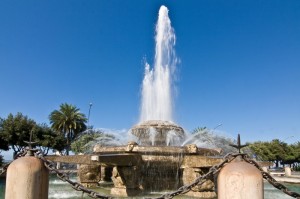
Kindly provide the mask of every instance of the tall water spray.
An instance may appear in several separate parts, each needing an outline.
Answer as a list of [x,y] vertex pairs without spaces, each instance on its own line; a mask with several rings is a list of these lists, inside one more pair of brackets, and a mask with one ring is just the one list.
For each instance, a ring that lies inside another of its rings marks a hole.
[[141,111],[140,122],[151,120],[156,120],[173,121],[173,115],[172,111],[173,103],[173,78],[176,66],[177,59],[175,54],[175,50],[174,48],[176,39],[175,37],[174,30],[171,25],[171,22],[168,15],[168,8],[164,6],[161,6],[159,12],[158,20],[156,26],[156,30],[155,43],[156,41],[154,67],[152,68],[147,62],[145,65],[145,74],[142,86],[142,94]]

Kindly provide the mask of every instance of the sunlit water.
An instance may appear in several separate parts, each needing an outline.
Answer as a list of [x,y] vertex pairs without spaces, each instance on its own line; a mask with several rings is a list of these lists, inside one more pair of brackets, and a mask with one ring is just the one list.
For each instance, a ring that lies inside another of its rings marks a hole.
[[168,8],[164,6],[161,6],[159,11],[158,20],[156,26],[156,33],[155,40],[156,44],[155,49],[155,59],[153,69],[147,62],[145,65],[145,74],[144,79],[142,85],[142,94],[141,111],[140,122],[151,120],[157,120],[172,121],[172,103],[174,98],[172,94],[173,85],[173,77],[176,65],[177,60],[174,47],[175,45],[175,36],[174,29],[172,28],[170,19],[168,15]]
[[[84,194],[82,198],[82,193],[74,190],[69,184],[60,180],[55,176],[51,175],[49,183],[49,199],[79,199],[83,198],[85,199],[89,198],[86,194],[85,196]],[[264,190],[265,199],[291,199],[293,198],[283,193],[268,183],[264,183]],[[102,184],[102,187],[94,190],[104,195],[109,195],[110,193],[110,188],[113,186],[112,183],[104,183],[106,184]],[[0,199],[4,199],[5,191],[5,180],[4,178],[0,178]],[[291,191],[296,191],[294,192],[300,193],[300,184],[285,184]],[[158,196],[164,193],[161,193],[163,192],[159,193],[153,193],[149,195],[145,196],[136,197],[134,198],[153,197]],[[192,197],[181,196],[183,197],[175,197],[177,198],[186,199]],[[76,180],[76,179],[75,175],[72,179],[72,180]]]

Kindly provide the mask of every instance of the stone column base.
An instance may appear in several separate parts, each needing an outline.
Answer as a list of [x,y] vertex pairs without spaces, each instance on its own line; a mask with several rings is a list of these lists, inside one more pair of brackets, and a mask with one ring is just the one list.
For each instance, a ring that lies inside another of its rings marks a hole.
[[141,190],[137,188],[138,189],[128,188],[113,188],[111,189],[111,193],[112,195],[123,196],[127,197],[130,196],[135,196],[140,194],[141,192]]

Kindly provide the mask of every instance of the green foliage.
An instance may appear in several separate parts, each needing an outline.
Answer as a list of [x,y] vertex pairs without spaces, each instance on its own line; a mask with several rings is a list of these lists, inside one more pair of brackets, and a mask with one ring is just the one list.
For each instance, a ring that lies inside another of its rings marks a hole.
[[55,132],[45,124],[38,125],[34,120],[29,118],[21,113],[17,113],[16,115],[11,114],[10,113],[6,119],[0,119],[0,149],[4,150],[8,150],[10,146],[14,150],[15,154],[19,152],[25,147],[29,145],[23,141],[29,141],[31,132],[32,132],[32,141],[37,142],[32,146],[41,148],[46,155],[50,148],[55,149],[60,151],[64,149],[66,144],[65,145],[65,140],[62,135]]
[[207,127],[199,127],[195,128],[194,130],[192,130],[191,134],[195,134],[201,132],[203,132],[206,131],[204,132],[208,131]]
[[45,124],[40,124],[42,125],[37,125],[33,130],[33,140],[37,142],[37,144],[36,145],[42,150],[44,154],[48,154],[50,148],[58,151],[63,151],[66,146],[66,144],[65,139],[63,135],[54,131]]
[[3,130],[3,125],[4,119],[0,118],[0,150],[5,150],[5,151],[9,150],[9,144]]
[[18,152],[27,145],[24,141],[29,141],[30,133],[34,128],[36,126],[36,122],[21,113],[17,113],[16,115],[10,114],[9,114],[7,118],[2,120],[0,124],[0,131],[1,139],[5,140],[12,149],[16,152]]
[[115,145],[119,141],[114,135],[105,133],[103,131],[99,130],[90,129],[86,131],[79,137],[73,142],[72,141],[71,147],[72,151],[78,154],[79,153],[88,153],[92,152],[93,147],[97,144],[104,146]]
[[76,154],[80,153],[84,153],[90,150],[90,148],[88,148],[87,144],[92,141],[96,139],[97,137],[102,136],[99,134],[85,134],[81,136],[80,135],[79,139],[77,139],[73,142],[72,142],[71,146],[71,150]]
[[61,133],[66,139],[66,153],[68,156],[71,143],[81,132],[85,131],[87,127],[86,126],[87,119],[83,113],[80,113],[80,110],[75,106],[65,103],[64,103],[60,105],[60,109],[58,110],[54,110],[54,111],[50,113],[49,118],[51,124],[51,128],[56,131]]
[[278,167],[279,163],[284,164],[293,164],[298,162],[299,164],[300,160],[300,144],[299,142],[295,144],[289,145],[277,139],[275,139],[270,142],[260,142],[262,141],[252,143],[248,146],[251,150],[256,156],[258,160],[265,161],[270,161],[274,162]]
[[0,155],[0,165],[1,167],[4,163],[4,159],[2,155]]
[[214,131],[205,127],[198,127],[191,132],[192,135],[190,141],[189,141],[184,144],[195,144],[199,147],[210,148],[218,148],[222,149],[224,155],[225,154],[235,151],[235,149],[229,145],[234,143],[233,140],[227,137],[221,135],[217,135]]

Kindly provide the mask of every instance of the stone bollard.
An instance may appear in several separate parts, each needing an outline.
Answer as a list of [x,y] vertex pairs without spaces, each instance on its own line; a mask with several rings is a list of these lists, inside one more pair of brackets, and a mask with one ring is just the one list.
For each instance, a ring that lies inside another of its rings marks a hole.
[[291,176],[291,168],[289,167],[285,167],[285,176]]
[[239,155],[237,158],[222,168],[219,174],[218,179],[218,199],[264,199],[263,184],[263,178],[261,172],[254,166],[242,160],[242,159]]
[[27,156],[19,158],[13,161],[8,168],[7,173],[6,182],[5,199],[48,199],[49,172],[47,168],[44,165],[43,161],[33,156]]
[[268,168],[266,167],[262,167],[262,169],[264,172],[268,172]]

